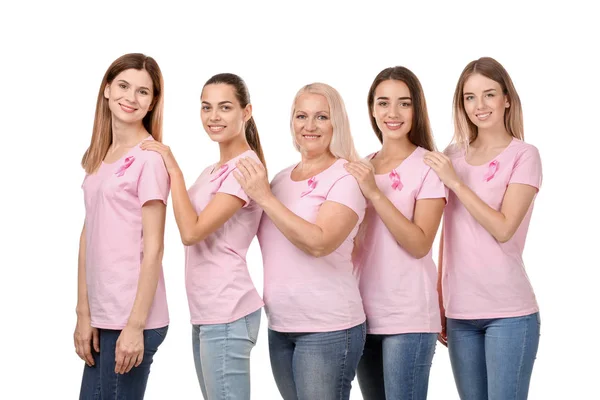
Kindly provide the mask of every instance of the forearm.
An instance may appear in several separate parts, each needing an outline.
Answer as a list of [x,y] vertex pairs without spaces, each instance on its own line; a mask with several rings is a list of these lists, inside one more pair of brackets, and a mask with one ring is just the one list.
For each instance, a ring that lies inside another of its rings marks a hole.
[[509,229],[506,217],[499,211],[493,209],[476,195],[468,186],[461,182],[458,182],[450,187],[450,188],[467,210],[483,228],[487,231],[499,242],[506,242],[512,235]]
[[326,255],[331,252],[327,247],[324,238],[324,231],[317,225],[311,223],[296,215],[286,207],[275,197],[271,196],[260,204],[264,211],[278,229],[282,232],[284,236],[298,248],[306,253],[317,257]]
[[420,227],[405,217],[384,194],[379,193],[370,199],[375,210],[387,228],[398,243],[404,249],[415,258],[421,258],[428,254],[431,248],[432,242]]
[[141,266],[136,296],[127,325],[140,329],[144,329],[146,324],[147,317],[155,295],[161,270],[163,252],[162,247],[161,249],[145,252]]
[[183,175],[181,171],[177,170],[176,172],[170,173],[171,183],[171,194],[175,219],[179,230],[182,241],[186,244],[194,241],[194,232],[198,220],[198,216],[193,206],[189,197]]
[[78,260],[78,284],[76,314],[80,317],[90,317],[90,312],[88,300],[86,277],[86,267],[85,262],[86,254],[86,250],[85,227],[84,227],[80,236]]

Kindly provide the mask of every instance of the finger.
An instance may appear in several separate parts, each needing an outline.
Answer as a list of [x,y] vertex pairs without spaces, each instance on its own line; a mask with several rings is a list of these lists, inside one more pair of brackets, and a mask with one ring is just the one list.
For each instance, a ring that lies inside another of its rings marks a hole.
[[142,363],[143,359],[143,353],[142,351],[139,355],[138,353],[136,364],[135,362],[135,367],[140,367],[138,366]]
[[364,159],[360,159],[358,163],[361,165],[365,166],[367,168],[372,171],[374,171],[374,167],[373,166],[370,162],[370,161]]
[[92,333],[92,337],[93,345],[94,350],[98,353],[100,352],[100,348],[99,333],[97,329],[94,329]]
[[122,366],[121,367],[117,373],[124,374],[129,366],[130,362],[131,364],[132,355],[129,354],[125,354],[123,358]]
[[251,175],[254,175],[258,173],[256,166],[255,168],[255,163],[252,159],[245,157],[247,158],[242,159],[243,164],[247,169]]
[[355,162],[357,163],[353,163],[353,167],[354,165],[358,170],[362,171],[366,174],[371,173],[372,170],[366,165],[360,162]]
[[360,178],[361,179],[365,177],[369,172],[369,170],[356,164],[357,163],[349,163],[348,166],[347,170],[356,178]]
[[134,355],[130,357],[126,365],[126,368],[124,369],[124,373],[128,373],[133,367],[136,363],[137,359],[137,355]]
[[94,365],[94,361],[93,357],[91,353],[91,344],[90,340],[86,340],[83,345],[83,349],[85,360],[90,366]]
[[245,187],[246,183],[246,181],[243,175],[236,170],[234,170],[233,173],[234,177],[237,181],[242,187]]
[[251,175],[243,160],[239,160],[236,166],[238,170],[239,171],[240,171],[246,181],[247,180],[251,177]]
[[123,353],[119,350],[118,345],[117,347],[115,357],[115,373],[119,373],[123,369],[125,357]]

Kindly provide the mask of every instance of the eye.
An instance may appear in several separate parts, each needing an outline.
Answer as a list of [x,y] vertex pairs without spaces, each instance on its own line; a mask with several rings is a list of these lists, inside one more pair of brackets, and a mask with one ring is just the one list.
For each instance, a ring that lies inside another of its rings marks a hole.
[[202,112],[203,111],[208,111],[210,110],[210,106],[204,105],[201,107]]
[[320,115],[316,118],[319,120],[323,121],[328,120],[328,117],[324,115]]
[[306,118],[306,116],[301,114],[297,115],[296,114],[296,119],[302,119],[302,120]]
[[145,89],[141,89],[140,92],[140,94],[145,95],[149,95],[149,92]]
[[379,103],[378,101],[378,105],[381,107],[387,107],[388,103],[389,102],[384,101],[380,101]]
[[121,89],[126,89],[127,87],[128,86],[123,83],[120,83],[118,84]]
[[467,95],[469,96],[465,96],[465,100],[468,101],[470,101],[474,99],[474,96],[472,95]]
[[494,97],[494,94],[492,93],[489,93],[485,96],[492,98],[490,97]]
[[411,103],[407,102],[402,102],[401,104],[400,102],[400,107],[405,108],[409,108],[411,105]]
[[231,107],[227,105],[224,105],[220,108],[224,111],[228,111],[232,108]]

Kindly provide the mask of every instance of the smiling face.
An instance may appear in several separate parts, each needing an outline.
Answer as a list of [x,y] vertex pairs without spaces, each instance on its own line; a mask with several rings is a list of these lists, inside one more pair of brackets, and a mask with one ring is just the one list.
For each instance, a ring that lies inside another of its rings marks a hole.
[[249,120],[251,116],[251,105],[249,104],[244,108],[242,108],[236,96],[235,89],[232,85],[221,83],[216,84],[209,84],[204,87],[201,97],[202,102],[201,111],[201,119],[205,130],[213,141],[220,142],[224,142],[232,139],[243,132],[245,122]]
[[480,74],[477,73],[470,76],[466,81],[463,88],[463,93],[464,109],[470,121],[480,129],[496,129],[504,127],[504,115],[506,110],[510,105],[508,98],[503,92],[501,85],[497,82]]
[[382,82],[376,87],[372,109],[372,114],[375,119],[377,126],[382,133],[383,140],[395,140],[406,136],[410,131],[412,127],[413,117],[413,102],[410,91],[405,82],[398,80],[390,79]]
[[329,151],[329,147],[333,136],[333,127],[330,114],[330,108],[326,98],[322,94],[304,93],[297,98],[294,109],[293,120],[293,128],[295,140],[299,148],[302,153],[310,153],[314,155],[319,155]]
[[152,108],[154,99],[152,79],[146,70],[138,70],[133,68],[125,70],[117,75],[111,83],[106,85],[104,92],[104,96],[108,101],[109,108],[113,119],[128,124],[135,123],[141,121]]

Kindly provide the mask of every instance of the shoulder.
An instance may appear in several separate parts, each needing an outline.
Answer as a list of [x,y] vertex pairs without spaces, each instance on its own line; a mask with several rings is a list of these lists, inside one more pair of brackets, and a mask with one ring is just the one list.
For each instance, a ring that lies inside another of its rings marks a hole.
[[522,155],[539,157],[539,151],[536,146],[515,138],[512,143],[514,150],[518,156],[524,156]]
[[462,157],[465,155],[465,148],[462,144],[456,143],[452,143],[444,149],[443,153],[451,159],[454,159]]

